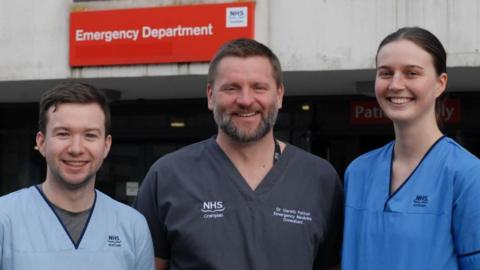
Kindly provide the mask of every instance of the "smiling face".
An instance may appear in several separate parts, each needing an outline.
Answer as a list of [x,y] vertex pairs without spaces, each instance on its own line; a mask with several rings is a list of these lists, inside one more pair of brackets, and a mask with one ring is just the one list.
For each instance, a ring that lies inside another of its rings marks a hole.
[[37,133],[36,140],[39,151],[45,158],[47,162],[47,173],[46,180],[65,189],[74,190],[90,185],[94,185],[95,175],[109,151],[111,143],[111,136],[105,134],[105,116],[102,110],[98,104],[94,103],[81,104],[77,103],[62,103],[49,108],[47,114],[47,122],[45,134],[41,131]]
[[277,116],[279,108],[281,108],[284,90],[283,85],[277,86],[273,74],[272,66],[268,58],[260,56],[255,56],[243,58],[230,56],[222,59],[218,65],[216,76],[213,84],[207,85],[208,108],[213,111],[215,120],[220,132],[224,133],[234,140],[241,142],[250,142],[258,140],[271,132]]
[[375,91],[377,99],[381,107],[386,114],[393,122],[398,124],[407,123],[412,123],[420,121],[436,121],[435,116],[435,101],[445,90],[447,79],[446,73],[437,74],[433,64],[433,59],[431,55],[413,42],[403,39],[388,43],[379,50],[377,57],[377,69],[375,85]]

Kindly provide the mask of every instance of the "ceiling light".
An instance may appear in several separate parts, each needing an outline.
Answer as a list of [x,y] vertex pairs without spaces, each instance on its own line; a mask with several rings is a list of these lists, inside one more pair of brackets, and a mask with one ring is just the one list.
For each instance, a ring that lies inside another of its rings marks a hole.
[[303,104],[301,107],[302,110],[305,111],[309,111],[310,109],[310,105],[308,104]]
[[181,128],[185,127],[185,123],[183,122],[177,121],[173,121],[175,122],[171,122],[170,125],[171,127],[176,128]]

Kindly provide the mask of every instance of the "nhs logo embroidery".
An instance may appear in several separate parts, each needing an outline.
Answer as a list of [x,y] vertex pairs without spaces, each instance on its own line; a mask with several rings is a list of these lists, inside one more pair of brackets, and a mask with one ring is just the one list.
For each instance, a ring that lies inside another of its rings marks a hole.
[[223,218],[224,216],[223,212],[225,211],[224,202],[222,201],[204,201],[200,210],[204,213],[203,218]]
[[417,195],[413,201],[413,206],[416,207],[425,207],[427,206],[429,201],[428,200],[428,196],[426,195]]
[[248,15],[248,7],[229,7],[231,8],[226,8],[226,27],[229,28],[247,27],[248,25],[248,19],[247,21]]
[[108,235],[107,242],[109,246],[114,247],[121,247],[121,241],[118,235]]

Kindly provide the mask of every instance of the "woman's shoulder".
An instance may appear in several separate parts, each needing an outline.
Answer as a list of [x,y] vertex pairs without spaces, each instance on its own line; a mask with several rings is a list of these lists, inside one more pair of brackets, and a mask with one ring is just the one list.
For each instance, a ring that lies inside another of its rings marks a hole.
[[359,156],[352,161],[348,166],[347,170],[352,170],[358,168],[362,168],[366,166],[371,167],[378,163],[387,161],[390,162],[394,142],[393,141],[379,148],[374,149]]

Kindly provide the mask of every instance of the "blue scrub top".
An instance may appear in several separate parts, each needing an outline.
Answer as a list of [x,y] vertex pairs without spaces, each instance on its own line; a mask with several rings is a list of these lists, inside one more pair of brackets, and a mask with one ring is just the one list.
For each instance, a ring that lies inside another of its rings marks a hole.
[[342,270],[361,269],[375,270],[416,269],[480,269],[480,199],[480,161],[450,138],[442,136],[430,149],[402,186],[390,196],[390,184],[394,142],[359,157],[350,164],[345,175],[345,190],[346,194],[344,238],[342,252]]
[[64,227],[63,223],[59,220],[48,202],[34,186],[0,197],[0,270],[25,270],[29,269],[62,270],[108,269],[123,270],[154,270],[153,248],[147,223],[144,217],[132,208],[115,201],[100,191],[96,191],[96,200],[89,220],[80,243],[75,246]]

